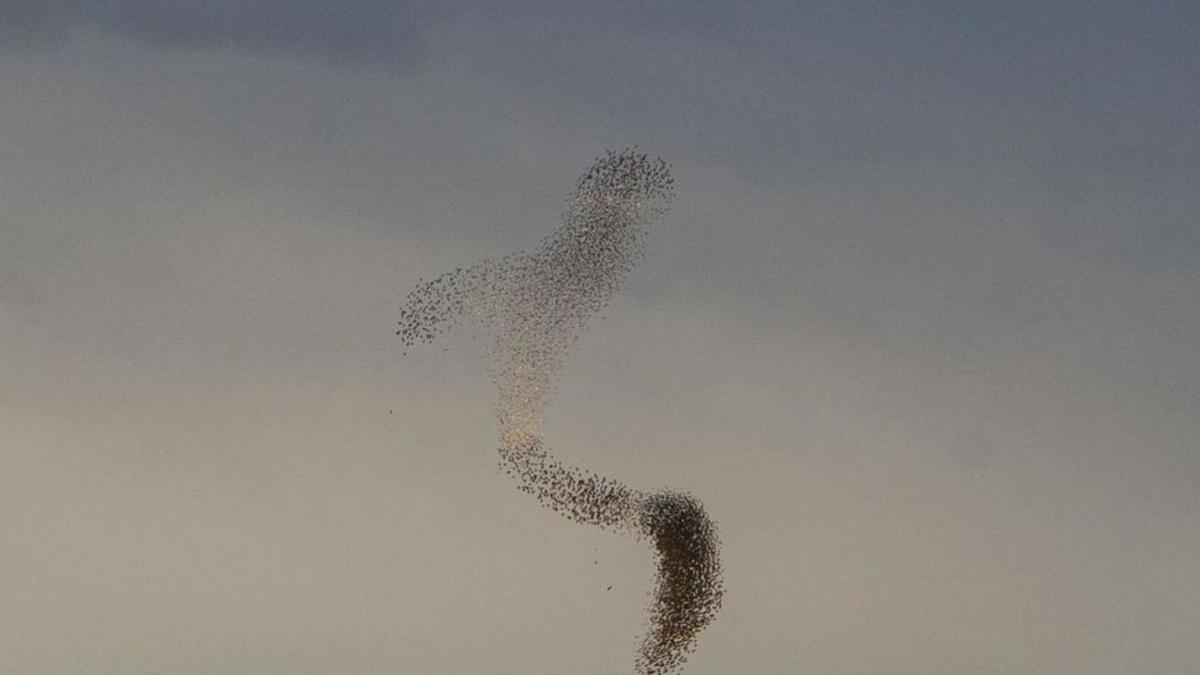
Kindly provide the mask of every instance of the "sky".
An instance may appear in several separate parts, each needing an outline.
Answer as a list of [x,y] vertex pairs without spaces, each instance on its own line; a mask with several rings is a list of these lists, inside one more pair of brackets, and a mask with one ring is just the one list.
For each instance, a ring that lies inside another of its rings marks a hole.
[[693,492],[721,528],[726,603],[684,671],[690,674],[1180,674],[1200,672],[1200,66],[1200,5],[1190,2],[516,3],[232,0],[0,3],[0,584],[0,672],[19,674],[630,673],[654,571],[650,550],[634,541],[573,524],[540,507],[500,472],[482,343],[465,336],[404,352],[393,333],[399,306],[416,281],[488,256],[531,248],[554,227],[578,176],[603,151],[633,146],[671,162],[677,196],[624,290],[581,338],[546,417],[545,436],[563,460],[642,488]]

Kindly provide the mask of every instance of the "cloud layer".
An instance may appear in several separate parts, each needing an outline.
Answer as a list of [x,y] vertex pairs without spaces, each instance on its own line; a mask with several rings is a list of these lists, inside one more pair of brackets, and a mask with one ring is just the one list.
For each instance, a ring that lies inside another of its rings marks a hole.
[[[582,9],[554,3],[472,7],[434,17],[348,3],[347,15],[243,36],[204,9],[118,18],[121,5],[5,3],[0,76],[0,530],[0,596],[8,610],[0,637],[0,671],[16,672],[212,673],[559,672],[565,662],[593,672],[624,672],[654,561],[642,547],[531,509],[479,449],[495,446],[485,375],[466,339],[406,360],[390,331],[397,297],[423,279],[502,251],[530,249],[550,230],[579,169],[604,148],[632,142],[671,158],[679,197],[649,237],[646,258],[567,364],[543,430],[561,460],[631,484],[687,489],[721,520],[727,601],[688,666],[688,673],[1061,673],[1197,672],[1199,520],[1200,365],[1195,290],[1200,284],[1200,177],[1195,3],[1013,5],[759,3],[680,16],[672,3]],[[245,20],[267,5],[215,6]]]

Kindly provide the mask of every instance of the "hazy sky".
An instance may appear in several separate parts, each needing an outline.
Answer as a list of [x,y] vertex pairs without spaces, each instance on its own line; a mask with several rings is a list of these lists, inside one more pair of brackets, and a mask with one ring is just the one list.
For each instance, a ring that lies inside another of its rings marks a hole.
[[546,438],[565,460],[643,488],[680,487],[699,496],[722,529],[727,600],[685,672],[696,675],[1179,674],[1200,673],[1200,5],[1194,2],[616,3],[325,2],[269,0],[0,2],[0,672],[19,674],[630,673],[652,580],[652,553],[636,542],[573,524],[541,508],[497,469],[496,437],[480,343],[461,338],[402,354],[392,330],[402,298],[417,280],[485,256],[531,247],[553,227],[576,178],[602,151],[633,145],[672,161],[679,196],[625,290],[582,338],[547,417]]

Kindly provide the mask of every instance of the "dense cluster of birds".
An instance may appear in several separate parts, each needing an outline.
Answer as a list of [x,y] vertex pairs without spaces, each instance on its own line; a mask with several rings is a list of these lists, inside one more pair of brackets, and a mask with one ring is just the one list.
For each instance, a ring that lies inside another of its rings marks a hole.
[[654,493],[635,490],[617,481],[560,463],[550,455],[538,431],[544,408],[553,391],[565,359],[589,319],[604,307],[643,253],[645,227],[664,212],[673,196],[673,182],[666,163],[630,149],[599,157],[578,182],[563,211],[563,225],[544,239],[537,251],[487,259],[417,284],[401,310],[398,334],[406,346],[430,341],[467,319],[489,333],[488,369],[497,394],[495,408],[501,432],[501,467],[542,504],[577,522],[625,532],[652,541],[657,552],[657,576],[649,626],[636,661],[638,673],[658,675],[677,671],[694,647],[697,634],[714,619],[722,601],[722,588],[715,526],[694,496],[668,491]]

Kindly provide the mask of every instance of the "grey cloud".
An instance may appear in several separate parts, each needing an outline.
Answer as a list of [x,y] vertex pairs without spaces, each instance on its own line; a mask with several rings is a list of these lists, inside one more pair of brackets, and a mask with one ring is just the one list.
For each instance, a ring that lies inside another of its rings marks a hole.
[[49,45],[62,40],[77,28],[94,28],[158,46],[178,48],[227,48],[255,53],[283,53],[351,64],[397,67],[412,63],[421,56],[423,34],[428,26],[453,14],[455,4],[413,0],[393,3],[368,0],[325,1],[319,0],[222,0],[216,2],[129,0],[102,3],[73,1],[41,3],[4,2],[0,5],[0,33],[11,46]]
[[521,17],[527,36],[537,36],[542,29],[577,21],[596,33],[695,34],[711,39],[731,34],[735,19],[732,9],[719,4],[701,5],[673,0],[662,2],[621,2],[602,7],[581,8],[587,21],[579,21],[581,13],[554,3],[526,1],[498,5],[460,0],[402,0],[394,3],[375,0],[219,0],[211,3],[192,0],[116,0],[102,3],[83,0],[60,0],[42,3],[1,0],[0,5],[0,37],[9,48],[59,44],[77,28],[93,28],[157,46],[173,48],[226,48],[254,53],[281,53],[358,66],[404,67],[418,61],[425,53],[427,32],[447,26],[466,12],[478,16],[483,27],[500,20]]

